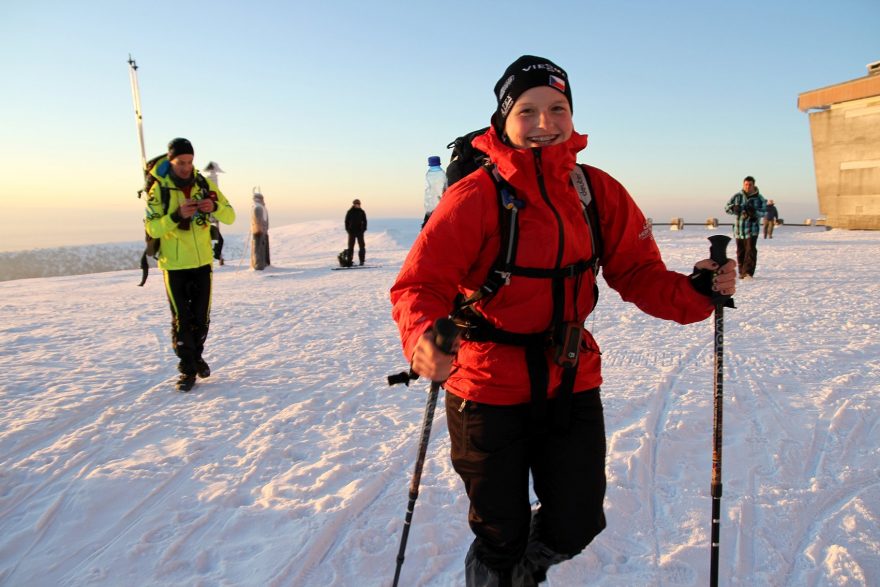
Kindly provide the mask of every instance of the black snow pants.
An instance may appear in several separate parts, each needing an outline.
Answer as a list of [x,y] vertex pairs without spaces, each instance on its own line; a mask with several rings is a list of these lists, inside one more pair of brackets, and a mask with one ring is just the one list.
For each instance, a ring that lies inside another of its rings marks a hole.
[[[530,404],[498,406],[467,402],[447,391],[446,412],[451,441],[451,457],[454,468],[462,479],[470,501],[469,524],[476,537],[466,559],[467,586],[530,586],[542,578],[550,565],[569,559],[583,550],[605,527],[603,504],[606,485],[605,468],[606,444],[603,413],[599,389],[573,394],[570,404],[570,426],[567,431],[553,430],[555,399],[547,401],[547,426],[537,430]],[[541,508],[533,515],[529,499],[529,473]]]
[[737,251],[737,258],[738,270],[740,277],[749,276],[754,276],[758,256],[757,247],[758,236],[754,235],[743,239],[736,239]]
[[202,354],[209,329],[212,286],[212,265],[205,265],[194,269],[168,270],[164,271],[165,277],[166,291],[172,315],[172,343],[178,359],[178,369],[182,374],[195,375],[198,363],[202,360]]
[[348,232],[348,245],[347,243],[348,258],[354,260],[353,253],[355,241],[357,241],[359,249],[359,261],[362,266],[365,261],[365,245],[364,234],[363,232],[357,233]]

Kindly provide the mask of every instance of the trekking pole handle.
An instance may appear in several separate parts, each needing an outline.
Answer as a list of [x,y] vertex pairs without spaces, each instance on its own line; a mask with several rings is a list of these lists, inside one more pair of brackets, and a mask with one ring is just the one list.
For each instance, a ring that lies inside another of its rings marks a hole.
[[[724,235],[714,235],[707,238],[710,242],[710,259],[714,262],[718,264],[719,268],[728,262],[726,250],[731,238]],[[731,296],[721,294],[717,292],[712,297],[712,301],[717,307],[725,304],[731,297]]]
[[726,250],[727,246],[731,239],[724,235],[714,235],[707,238],[710,242],[710,259],[715,262],[720,266],[724,265],[727,261]]

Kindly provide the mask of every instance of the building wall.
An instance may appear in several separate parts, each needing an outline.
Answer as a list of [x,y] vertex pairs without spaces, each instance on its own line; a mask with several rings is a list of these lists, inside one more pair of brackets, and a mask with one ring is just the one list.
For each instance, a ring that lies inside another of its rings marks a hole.
[[810,113],[809,117],[811,130],[820,212],[826,216],[828,226],[839,228],[880,230],[880,95],[868,98],[835,104],[826,110]]

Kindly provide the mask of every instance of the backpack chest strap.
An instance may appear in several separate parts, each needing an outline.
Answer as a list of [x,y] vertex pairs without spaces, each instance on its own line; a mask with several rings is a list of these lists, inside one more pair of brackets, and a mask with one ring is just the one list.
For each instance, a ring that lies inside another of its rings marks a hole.
[[535,278],[568,278],[575,277],[593,268],[594,258],[582,260],[570,265],[558,268],[537,268],[514,266],[510,267],[509,272],[512,275]]

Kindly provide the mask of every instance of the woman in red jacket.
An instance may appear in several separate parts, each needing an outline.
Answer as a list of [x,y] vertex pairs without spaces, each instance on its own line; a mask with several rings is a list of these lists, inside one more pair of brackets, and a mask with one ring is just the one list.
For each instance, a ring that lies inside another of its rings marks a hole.
[[[481,298],[456,316],[468,328],[455,356],[443,354],[433,343],[431,325],[483,285],[503,245],[496,180],[482,168],[451,186],[414,244],[391,291],[393,311],[413,371],[434,381],[446,381],[446,407],[453,466],[464,482],[470,502],[469,523],[476,537],[466,557],[467,586],[533,585],[542,580],[549,566],[577,555],[606,526],[602,506],[605,489],[605,436],[600,391],[600,355],[597,343],[583,325],[596,300],[591,237],[573,176],[577,153],[586,147],[587,137],[573,131],[571,90],[566,72],[547,59],[525,55],[509,66],[494,88],[498,105],[489,130],[472,144],[489,155],[498,178],[514,190],[519,207],[515,266],[519,268],[494,295]],[[667,270],[644,216],[625,189],[604,171],[586,166],[587,181],[597,202],[603,253],[600,260],[605,281],[623,297],[653,316],[688,324],[711,316],[713,292],[731,296],[735,289],[735,262],[720,267],[709,259],[698,262],[691,277]],[[529,505],[529,473],[541,506],[533,516]],[[574,358],[557,350],[573,338],[579,345]]]

